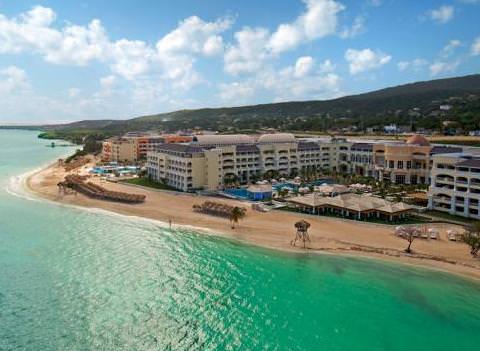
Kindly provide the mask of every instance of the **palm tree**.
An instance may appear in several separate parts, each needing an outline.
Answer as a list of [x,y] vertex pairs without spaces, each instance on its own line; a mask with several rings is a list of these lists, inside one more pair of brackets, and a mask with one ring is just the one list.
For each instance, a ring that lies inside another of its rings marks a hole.
[[235,223],[236,223],[240,222],[238,221],[244,218],[246,214],[246,210],[243,208],[235,206],[236,207],[233,207],[230,213],[229,219],[230,219],[232,229],[235,229]]

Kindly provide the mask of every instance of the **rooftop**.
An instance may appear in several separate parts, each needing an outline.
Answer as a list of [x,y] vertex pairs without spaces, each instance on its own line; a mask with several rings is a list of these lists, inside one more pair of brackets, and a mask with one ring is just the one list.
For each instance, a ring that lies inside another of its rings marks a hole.
[[383,199],[370,196],[359,195],[350,193],[340,195],[333,197],[325,197],[320,194],[313,193],[302,196],[298,196],[288,200],[289,202],[310,207],[335,207],[358,212],[362,212],[377,211],[389,214],[393,214],[412,210],[414,208],[404,203],[395,203]]
[[169,152],[190,153],[198,153],[203,151],[203,148],[193,145],[189,144],[171,143],[167,143],[159,145],[156,148],[157,151]]
[[254,139],[248,135],[242,134],[233,134],[231,135],[198,135],[193,138],[194,143],[204,146],[213,145],[219,146],[224,145],[248,144],[254,144]]
[[373,147],[373,143],[355,143],[351,145],[351,150],[356,151],[372,151]]
[[427,139],[423,136],[418,134],[414,134],[416,135],[413,135],[406,140],[406,144],[424,146],[430,146],[430,144]]
[[292,143],[296,142],[296,140],[293,134],[287,133],[278,133],[274,134],[266,134],[262,135],[258,138],[258,142],[263,144],[270,143]]

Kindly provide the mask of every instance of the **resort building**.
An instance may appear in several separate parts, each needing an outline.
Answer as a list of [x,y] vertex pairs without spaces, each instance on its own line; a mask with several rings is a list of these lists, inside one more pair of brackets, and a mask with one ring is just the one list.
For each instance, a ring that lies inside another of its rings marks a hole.
[[328,171],[347,174],[355,174],[372,177],[382,181],[405,184],[429,184],[432,155],[440,153],[462,152],[462,148],[431,146],[424,137],[416,135],[403,142],[351,142],[344,138],[333,138],[328,140],[316,139],[296,139],[292,134],[284,133],[257,136],[239,135],[197,135],[190,143],[157,145],[152,151],[147,153],[147,169],[150,177],[184,191],[199,189],[218,190],[229,184],[238,183],[247,184],[268,173],[271,177],[290,177],[311,172]]
[[103,142],[102,147],[102,153],[101,157],[103,162],[136,162],[138,158],[137,157],[136,147],[133,139],[116,137],[114,138],[110,138]]
[[435,210],[446,212],[453,215],[458,215],[471,218],[480,219],[479,207],[480,195],[480,156],[463,153],[455,154],[440,154],[433,156],[433,165],[431,173],[432,182],[428,194],[428,208]]
[[107,162],[138,162],[139,160],[146,159],[148,151],[154,151],[156,147],[162,144],[169,143],[187,143],[192,141],[192,136],[170,135],[156,135],[140,132],[130,132],[121,137],[116,137],[110,138],[103,142],[102,149],[102,161]]
[[376,218],[391,221],[404,218],[408,213],[412,212],[414,208],[404,203],[395,203],[376,197],[353,194],[341,194],[333,197],[327,196],[323,196],[319,193],[311,193],[303,196],[299,196],[286,200],[292,205],[303,212],[311,214],[331,214],[360,220],[365,219]]

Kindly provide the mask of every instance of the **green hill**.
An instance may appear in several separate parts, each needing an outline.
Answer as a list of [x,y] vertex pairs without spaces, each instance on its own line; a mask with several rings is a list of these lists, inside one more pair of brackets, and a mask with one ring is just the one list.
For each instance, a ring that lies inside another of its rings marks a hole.
[[[50,136],[98,134],[106,136],[124,133],[128,131],[169,130],[189,129],[198,127],[226,132],[251,131],[266,128],[274,128],[280,130],[321,131],[355,125],[360,130],[365,128],[393,123],[409,125],[412,121],[416,128],[441,129],[446,120],[452,121],[456,127],[466,131],[480,128],[480,74],[414,83],[384,89],[372,92],[322,101],[309,101],[277,103],[225,108],[207,108],[191,110],[184,110],[139,117],[127,120],[88,120],[62,125],[41,126]],[[449,110],[440,109],[440,105],[450,105]]]

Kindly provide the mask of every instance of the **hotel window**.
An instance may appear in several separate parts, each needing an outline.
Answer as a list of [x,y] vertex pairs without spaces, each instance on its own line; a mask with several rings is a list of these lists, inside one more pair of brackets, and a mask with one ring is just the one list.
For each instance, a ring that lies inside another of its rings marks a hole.
[[395,161],[391,160],[389,162],[389,168],[392,168],[393,170],[394,166],[394,162]]
[[406,167],[408,168],[406,169],[411,169],[411,161],[407,161]]
[[403,169],[404,163],[403,165],[403,161],[398,161],[397,164],[397,168],[399,169]]

